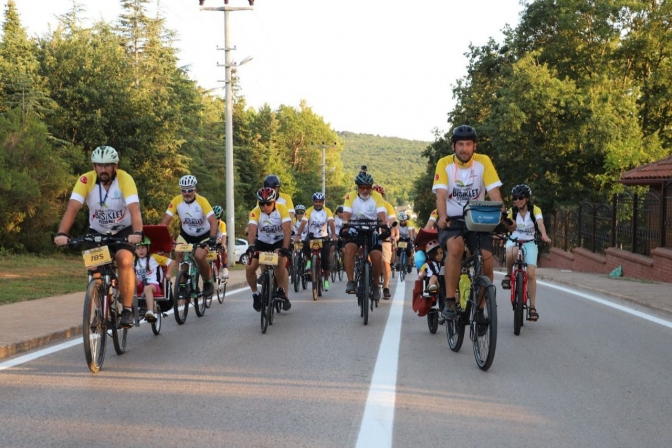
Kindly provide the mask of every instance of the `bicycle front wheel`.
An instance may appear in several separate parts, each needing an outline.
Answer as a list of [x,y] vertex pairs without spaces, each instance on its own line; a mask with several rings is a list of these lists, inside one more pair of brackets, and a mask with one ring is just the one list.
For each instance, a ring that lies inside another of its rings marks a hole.
[[151,327],[154,334],[155,335],[159,335],[161,329],[162,321],[162,312],[157,302],[155,300],[154,305],[154,313],[156,318],[155,322],[151,323]]
[[436,333],[438,329],[438,311],[436,310],[430,310],[427,315],[427,320],[429,332],[432,334]]
[[399,265],[399,269],[400,279],[402,282],[405,281],[407,261],[405,249],[401,255]]
[[270,282],[270,272],[265,272],[263,276],[261,288],[261,328],[262,334],[266,333],[269,324],[270,308],[272,303],[271,296],[272,294]]
[[296,255],[295,255],[292,262],[292,270],[291,274],[294,290],[297,294],[299,291],[299,286],[300,278],[299,280],[300,266],[300,257]]
[[[128,329],[121,327],[120,320],[121,318],[119,310],[116,306],[111,306],[109,311],[112,324],[112,336],[115,352],[119,355],[125,354],[127,343]],[[117,303],[121,298],[117,297],[116,296]]]
[[317,256],[313,255],[311,261],[311,272],[312,292],[313,300],[317,300],[319,295],[318,287],[318,283],[321,279],[318,276],[319,270],[317,265],[318,261]]
[[191,292],[189,287],[187,286],[188,278],[188,274],[185,272],[180,272],[177,277],[174,288],[174,303],[173,307],[175,320],[180,325],[185,323],[188,313]]
[[372,285],[371,284],[371,266],[369,262],[365,260],[364,262],[363,287],[363,293],[361,303],[362,310],[361,315],[363,317],[363,321],[364,325],[368,325],[369,303]]
[[[497,312],[495,287],[486,276],[481,276],[477,278],[477,283],[473,287],[474,301],[471,314],[472,315],[471,328],[473,339],[473,349],[475,358],[478,366],[481,370],[486,371],[491,367],[495,355],[497,338]],[[483,309],[479,309],[479,304],[483,305]]]
[[519,336],[521,328],[523,324],[523,281],[523,272],[517,272],[515,278],[515,292],[514,315],[514,334]]
[[105,353],[107,330],[107,326],[104,317],[103,306],[105,293],[101,281],[96,279],[89,283],[85,297],[83,311],[83,343],[87,364],[92,373],[97,373],[102,367],[105,357]]

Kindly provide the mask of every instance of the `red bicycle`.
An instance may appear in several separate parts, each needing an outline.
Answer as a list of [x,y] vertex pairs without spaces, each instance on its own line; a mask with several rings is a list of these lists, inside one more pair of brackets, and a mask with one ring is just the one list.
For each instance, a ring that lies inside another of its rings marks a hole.
[[530,308],[528,305],[528,281],[527,264],[525,261],[525,243],[532,241],[538,245],[538,239],[524,241],[517,238],[513,238],[509,236],[508,239],[514,242],[517,249],[517,257],[515,262],[510,280],[511,284],[511,302],[514,313],[514,334],[518,336],[523,325],[523,314],[525,309],[526,320],[530,320]]

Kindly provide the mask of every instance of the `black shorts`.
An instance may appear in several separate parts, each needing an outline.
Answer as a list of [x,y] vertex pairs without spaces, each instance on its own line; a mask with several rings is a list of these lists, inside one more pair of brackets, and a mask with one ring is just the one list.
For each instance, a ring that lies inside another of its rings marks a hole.
[[[462,234],[465,225],[464,221],[460,221],[452,220],[450,225],[444,229],[439,229],[438,238],[439,244],[447,253],[446,244],[449,238],[458,237]],[[482,251],[487,251],[491,253],[493,252],[492,236],[486,233],[476,233],[472,232],[467,235],[466,241],[469,251],[473,253],[476,247],[477,238],[480,238],[480,247]]]
[[[117,251],[122,250],[127,250],[135,254],[135,245],[128,243],[115,243],[108,246],[110,250],[111,255],[115,255]],[[122,229],[112,236],[116,238],[126,238],[133,233],[132,227],[129,227]],[[100,234],[102,233],[89,227],[89,233],[96,234]]]
[[186,234],[183,230],[180,233],[180,237],[182,237],[186,243],[191,244],[198,244],[208,239],[209,239],[210,235],[209,232],[207,232],[203,234],[198,236],[194,236]]
[[[273,252],[278,249],[282,249],[283,245],[283,241],[281,240],[275,243],[271,244],[263,242],[257,240],[254,245],[255,247],[255,251],[262,252]],[[252,258],[258,259],[260,254],[256,253],[252,255]]]
[[[369,251],[382,251],[382,246],[381,242],[378,237],[379,235],[376,233],[370,234]],[[361,239],[357,236],[358,237],[351,238],[346,240],[344,245],[351,243],[355,243],[358,247],[362,247],[362,243]]]

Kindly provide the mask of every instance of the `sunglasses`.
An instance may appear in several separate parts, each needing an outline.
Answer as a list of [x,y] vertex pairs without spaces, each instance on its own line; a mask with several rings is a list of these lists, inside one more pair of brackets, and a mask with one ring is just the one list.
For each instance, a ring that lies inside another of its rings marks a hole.
[[371,190],[372,188],[372,186],[361,185],[357,187],[359,188],[357,189],[364,190]]
[[182,193],[186,193],[188,194],[194,192],[195,189],[193,188],[189,189],[181,189]]
[[522,200],[527,198],[524,196],[513,196],[513,200]]
[[259,201],[258,203],[260,207],[263,206],[268,206],[273,204],[275,202],[271,201],[267,202]]

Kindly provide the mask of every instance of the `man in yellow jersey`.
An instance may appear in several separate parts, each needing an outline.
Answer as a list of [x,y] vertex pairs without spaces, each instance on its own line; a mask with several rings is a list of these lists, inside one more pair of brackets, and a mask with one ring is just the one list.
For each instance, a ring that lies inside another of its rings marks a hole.
[[[178,243],[199,244],[207,241],[207,245],[212,249],[216,248],[218,227],[213,209],[206,198],[197,194],[196,188],[197,180],[194,175],[185,175],[180,179],[181,195],[175,196],[171,201],[162,221],[161,225],[167,226],[176,215],[180,220],[180,234],[176,240]],[[203,295],[210,298],[215,290],[210,275],[210,267],[206,257],[209,249],[202,247],[197,247],[194,256],[200,275],[203,280]],[[181,253],[176,253],[178,263],[182,261],[183,257]]]
[[[359,219],[368,220],[379,220],[380,224],[385,224],[387,220],[385,201],[378,192],[372,191],[373,177],[362,169],[355,179],[356,190],[346,194],[343,209],[343,225],[345,226],[351,221],[355,222]],[[376,234],[371,247],[370,256],[373,272],[374,290],[372,299],[378,301],[381,297],[379,281],[382,267],[382,248]],[[348,280],[346,287],[346,293],[355,295],[356,289],[354,275],[355,257],[358,247],[354,240],[349,240],[345,246],[344,266]]]
[[220,266],[221,270],[221,277],[225,279],[229,278],[228,264],[227,249],[227,231],[226,224],[223,219],[224,217],[224,211],[222,207],[218,205],[214,205],[213,209],[217,222],[217,240],[218,250],[221,246],[222,254],[222,258],[223,266]]
[[288,257],[292,255],[290,248],[291,238],[291,218],[286,206],[276,202],[277,196],[275,190],[269,187],[265,187],[257,191],[256,196],[259,205],[249,213],[249,223],[248,240],[249,246],[247,251],[250,261],[246,268],[246,279],[253,293],[253,307],[257,312],[261,311],[261,297],[257,289],[257,276],[256,272],[259,265],[259,252],[275,252],[279,254],[278,265],[274,267],[274,274],[278,283],[277,295],[283,302],[283,308],[286,312],[292,307],[287,295],[289,278],[286,266]]
[[389,284],[391,276],[391,268],[393,261],[393,252],[392,247],[398,236],[398,228],[391,226],[396,220],[396,216],[394,208],[389,202],[385,200],[385,190],[383,186],[377,184],[373,186],[373,190],[381,194],[384,200],[386,211],[387,223],[391,228],[391,233],[389,238],[381,242],[382,254],[383,291],[383,299],[388,300],[391,296],[389,288]]
[[295,210],[294,205],[292,199],[288,194],[280,192],[281,183],[279,177],[274,174],[269,174],[264,180],[263,186],[266,188],[272,188],[276,193],[277,198],[275,203],[284,205],[288,210],[292,219],[294,219],[295,214]]
[[79,178],[74,188],[54,242],[58,246],[66,245],[69,240],[68,233],[85,201],[89,209],[89,232],[105,234],[109,232],[116,237],[126,237],[129,244],[113,244],[110,248],[115,258],[118,271],[119,289],[123,305],[120,323],[125,328],[133,327],[132,302],[136,284],[133,263],[136,244],[142,241],[142,230],[143,226],[137,189],[133,178],[126,172],[118,169],[119,158],[116,150],[109,146],[100,146],[93,151],[91,158],[94,170],[86,173]]
[[[502,184],[489,156],[475,153],[478,138],[474,128],[467,125],[461,125],[454,130],[451,140],[454,153],[439,160],[437,164],[432,191],[436,194],[436,201],[438,217],[437,224],[439,231],[439,242],[447,254],[445,264],[446,305],[443,311],[445,318],[454,318],[455,302],[455,295],[461,270],[461,259],[464,252],[464,239],[459,237],[464,226],[463,209],[468,200],[485,200],[486,191],[491,201],[502,201],[500,190]],[[493,281],[492,237],[488,236],[481,236],[480,244],[484,260],[483,272]],[[468,248],[473,251],[478,235],[471,234],[467,241]],[[450,226],[446,223],[450,218]],[[479,310],[480,318],[483,312]]]

